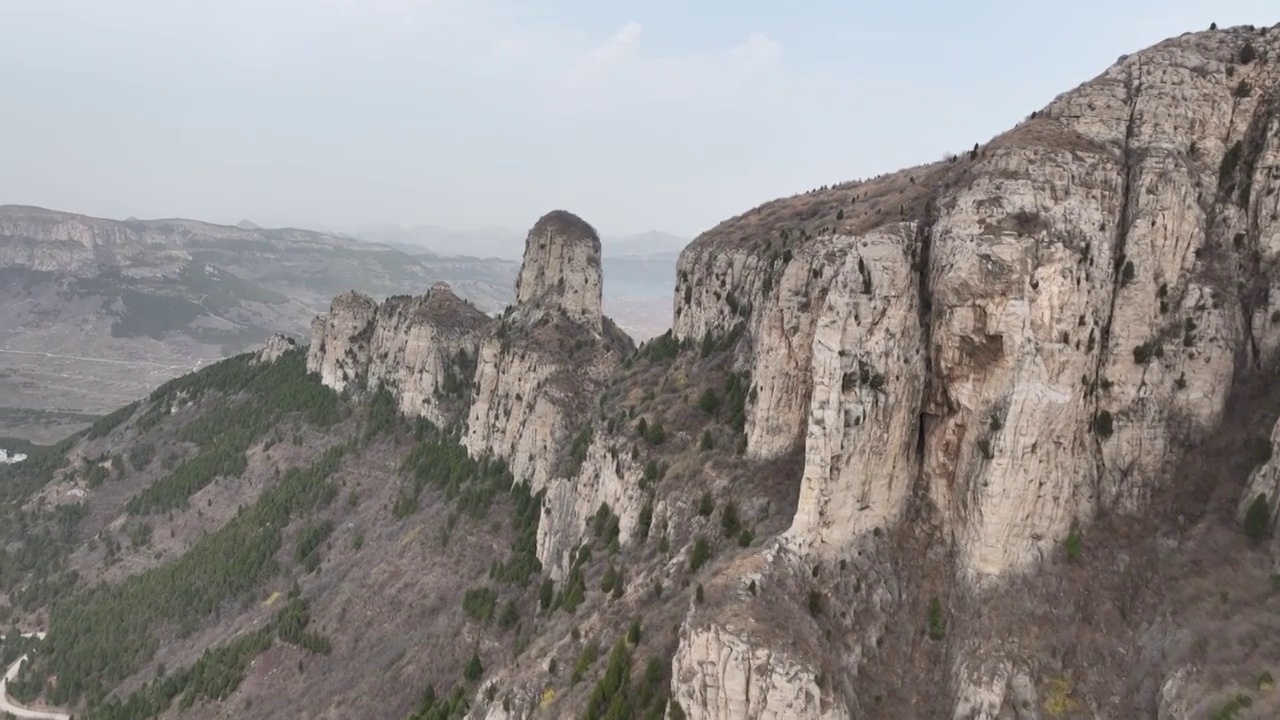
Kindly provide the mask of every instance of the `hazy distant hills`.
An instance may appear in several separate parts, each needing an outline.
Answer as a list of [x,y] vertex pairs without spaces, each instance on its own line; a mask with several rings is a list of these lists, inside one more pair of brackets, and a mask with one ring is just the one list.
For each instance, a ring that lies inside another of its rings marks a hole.
[[[273,331],[302,336],[311,318],[340,293],[353,288],[376,297],[420,293],[442,280],[486,312],[499,311],[512,299],[516,275],[524,237],[506,230],[451,231],[423,226],[366,233],[361,237],[296,229],[264,229],[245,219],[233,227],[183,219],[117,221],[33,207],[0,205],[0,434],[50,440],[84,423],[88,414],[100,413],[136,398],[157,384],[201,364],[260,345]],[[660,232],[605,242],[605,307],[626,331],[642,340],[665,331],[669,320],[679,239]]]
[[[424,251],[439,255],[502,259],[518,262],[523,255],[526,233],[516,230],[492,227],[473,230],[454,230],[432,225],[401,226],[382,224],[343,232],[343,236],[354,237],[394,247],[407,252]],[[675,256],[689,243],[689,239],[655,230],[633,235],[601,234],[604,257],[639,255],[647,256],[668,254]]]
[[326,309],[331,297],[353,287],[371,295],[419,294],[441,280],[488,312],[500,310],[511,299],[517,266],[513,263],[414,255],[382,245],[307,230],[259,228],[247,221],[233,227],[182,219],[117,221],[25,206],[0,206],[0,436],[11,434],[48,440],[85,421],[83,414],[102,412],[134,399],[161,382],[204,363],[259,345],[273,332],[303,335],[312,316]]

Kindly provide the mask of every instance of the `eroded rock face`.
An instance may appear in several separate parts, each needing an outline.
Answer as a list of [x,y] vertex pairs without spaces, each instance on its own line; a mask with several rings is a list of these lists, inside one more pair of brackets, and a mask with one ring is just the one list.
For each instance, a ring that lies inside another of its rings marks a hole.
[[[1276,272],[1280,216],[1280,32],[1244,28],[1178,37],[1126,58],[1094,80],[1062,95],[1016,128],[954,160],[770,203],[702,235],[682,256],[675,305],[675,335],[694,342],[744,327],[753,383],[748,413],[748,456],[780,457],[804,444],[805,468],[797,513],[786,539],[798,552],[839,553],[872,528],[893,525],[911,504],[943,527],[964,593],[998,592],[998,578],[1033,570],[1059,550],[1074,527],[1086,526],[1100,513],[1146,513],[1181,459],[1220,423],[1238,368],[1272,362],[1280,345],[1280,273]],[[955,719],[1020,717],[1045,691],[994,635],[976,633],[956,643],[949,670]],[[736,681],[745,648],[699,630],[681,650],[676,690],[715,717],[763,717]],[[1280,484],[1270,463],[1255,471],[1239,512],[1265,491],[1273,524]]]
[[841,548],[858,535],[896,521],[919,474],[918,427],[924,384],[924,345],[919,312],[919,287],[910,258],[916,231],[914,224],[902,223],[849,240],[816,319],[812,351],[812,401],[808,417],[804,475],[797,512],[788,536],[807,548]]
[[335,297],[328,314],[315,317],[311,324],[312,342],[309,349],[307,363],[308,372],[318,373],[324,385],[340,392],[351,386],[369,365],[369,341],[373,328],[373,321],[378,308],[373,299],[354,290]]
[[291,337],[279,333],[275,333],[269,338],[262,349],[255,355],[254,362],[259,363],[265,363],[273,362],[289,351],[297,348],[297,342]]
[[526,307],[539,306],[552,308],[599,331],[602,317],[602,285],[600,240],[595,230],[578,216],[558,209],[542,217],[531,230],[527,238],[524,259],[517,282],[516,305]]
[[378,307],[367,297],[352,293],[335,298],[329,314],[313,321],[313,339],[308,358],[308,370],[319,373],[324,384],[338,391],[354,386],[370,389],[386,387],[396,399],[401,412],[410,417],[423,417],[441,426],[458,421],[469,397],[480,341],[492,321],[482,312],[456,296],[446,284],[438,283],[423,297],[393,297]]
[[646,497],[641,488],[642,467],[632,457],[624,444],[606,435],[600,435],[590,444],[580,468],[569,477],[556,478],[548,486],[544,503],[545,511],[538,528],[537,556],[545,568],[557,582],[567,574],[573,555],[588,532],[588,526],[603,503],[607,504],[611,512],[618,516],[619,542],[625,544],[632,540]]
[[554,211],[538,221],[529,235],[517,293],[517,304],[509,309],[482,343],[475,379],[475,397],[467,420],[466,447],[474,456],[490,453],[506,459],[517,481],[529,483],[535,492],[549,485],[561,453],[588,418],[591,405],[608,378],[633,346],[630,340],[614,324],[600,315],[601,270],[598,238],[588,224],[568,212]]
[[844,709],[831,703],[824,705],[817,678],[820,672],[767,645],[753,642],[748,634],[717,624],[711,624],[683,634],[673,662],[672,697],[679,703],[690,720],[727,720],[735,718],[749,718],[761,720],[837,720],[850,717]]
[[[975,580],[1031,566],[1097,511],[1140,512],[1185,447],[1219,423],[1237,360],[1273,357],[1277,334],[1269,257],[1279,215],[1272,168],[1277,157],[1277,63],[1240,59],[1244,42],[1268,56],[1277,34],[1234,31],[1187,35],[1129,57],[1094,80],[1070,92],[970,157],[772,203],[723,224],[695,241],[681,258],[674,328],[682,340],[722,334],[745,322],[753,370],[748,416],[748,456],[775,458],[806,444],[806,476],[795,527],[804,527],[843,502],[863,509],[866,518],[884,522],[915,482],[921,482],[957,545],[960,573]],[[893,471],[872,470],[889,494],[876,500],[833,493],[832,477],[875,458],[839,457],[840,448],[867,446],[838,426],[838,411],[865,401],[833,394],[833,377],[859,354],[869,352],[904,379],[908,407],[921,400],[923,441],[911,443],[913,409],[872,420],[875,438],[888,437]],[[863,282],[848,242],[899,224],[915,227],[890,275],[894,296],[880,299],[874,278],[869,297],[898,319],[878,338],[843,330],[841,317],[869,312],[847,299]],[[867,529],[859,522],[833,522],[850,537]],[[1242,274],[1261,279],[1248,288],[1235,280]],[[770,219],[801,217],[802,227]]]

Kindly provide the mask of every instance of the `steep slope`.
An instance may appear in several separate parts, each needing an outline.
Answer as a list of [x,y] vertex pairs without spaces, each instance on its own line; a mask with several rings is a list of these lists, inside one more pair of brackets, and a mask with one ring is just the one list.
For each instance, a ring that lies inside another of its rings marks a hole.
[[[1184,36],[1124,59],[1102,76],[1060,97],[1010,132],[949,161],[766,205],[699,237],[681,259],[675,329],[680,340],[710,338],[742,323],[752,344],[753,385],[747,410],[747,454],[766,459],[806,447],[800,509],[783,546],[814,559],[844,559],[867,544],[866,532],[892,528],[912,494],[953,543],[954,571],[976,593],[996,579],[1041,565],[1073,532],[1102,513],[1148,514],[1184,455],[1221,425],[1236,373],[1275,365],[1270,289],[1277,278],[1268,254],[1279,206],[1274,187],[1277,94],[1276,33],[1246,28]],[[951,662],[956,718],[994,717],[1025,685],[1031,658],[993,660],[1010,638],[1008,626],[975,629]],[[703,717],[722,717],[732,698],[712,698]],[[833,281],[825,272],[834,265],[843,269]]]

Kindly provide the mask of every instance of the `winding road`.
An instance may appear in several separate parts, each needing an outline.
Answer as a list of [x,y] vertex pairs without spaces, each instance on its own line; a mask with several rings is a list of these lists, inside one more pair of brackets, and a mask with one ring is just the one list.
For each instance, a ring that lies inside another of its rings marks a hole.
[[[41,710],[28,707],[18,704],[9,697],[7,686],[9,682],[17,677],[22,663],[28,657],[24,655],[14,662],[0,679],[0,717],[8,713],[22,720],[70,720],[71,716],[66,713],[50,710]],[[42,639],[46,633],[31,633],[22,635],[25,637],[36,637]]]

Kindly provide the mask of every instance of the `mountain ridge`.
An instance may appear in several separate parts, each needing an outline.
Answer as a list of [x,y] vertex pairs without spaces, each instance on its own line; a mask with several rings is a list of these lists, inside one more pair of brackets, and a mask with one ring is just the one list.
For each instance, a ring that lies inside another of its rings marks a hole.
[[21,624],[49,623],[49,637],[15,684],[15,695],[80,705],[90,718],[356,716],[506,720],[554,717],[695,719],[1008,718],[1265,718],[1280,712],[1280,647],[1265,641],[1278,627],[1280,382],[1280,31],[1245,27],[1186,34],[1128,56],[1000,135],[939,162],[770,201],[715,226],[680,253],[672,296],[672,330],[636,348],[602,311],[600,238],[580,217],[553,212],[527,234],[517,302],[495,319],[469,308],[446,287],[383,302],[345,291],[315,323],[312,345],[239,356],[175,380],[65,442],[2,472],[0,547],[23,547],[20,563],[0,554],[0,590]]

